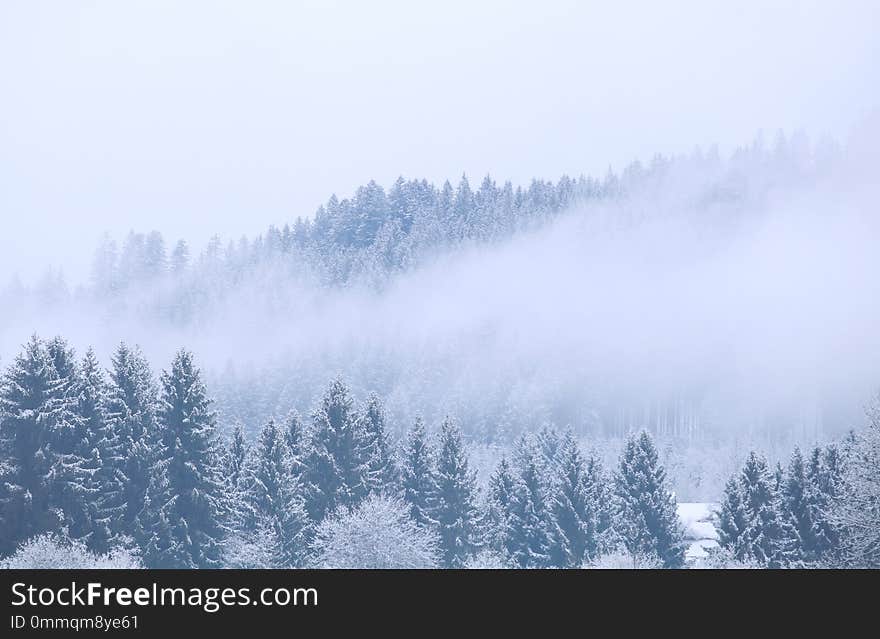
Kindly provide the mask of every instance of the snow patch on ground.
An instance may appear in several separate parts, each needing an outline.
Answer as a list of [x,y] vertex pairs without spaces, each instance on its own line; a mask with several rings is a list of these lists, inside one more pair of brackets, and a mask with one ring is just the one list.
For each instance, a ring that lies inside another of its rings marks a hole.
[[707,550],[718,547],[718,534],[714,524],[714,516],[718,504],[710,503],[678,503],[677,512],[685,531],[685,540],[688,546],[686,553],[686,560],[691,561],[708,556]]

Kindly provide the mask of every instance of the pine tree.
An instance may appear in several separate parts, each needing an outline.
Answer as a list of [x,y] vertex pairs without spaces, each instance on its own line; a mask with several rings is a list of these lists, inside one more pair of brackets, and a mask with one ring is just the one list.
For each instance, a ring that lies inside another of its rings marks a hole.
[[649,557],[658,560],[665,568],[678,568],[684,564],[683,530],[677,515],[675,499],[668,485],[664,468],[659,464],[657,451],[649,434],[644,430],[628,439],[615,478],[615,489],[617,500],[617,528],[627,549],[633,557]]
[[158,414],[162,447],[159,458],[154,466],[143,515],[143,528],[149,535],[145,551],[145,558],[149,566],[163,568],[220,568],[221,544],[224,534],[223,520],[227,510],[215,429],[215,418],[199,371],[194,365],[191,353],[180,349],[174,359],[170,370],[161,376],[162,394]]
[[792,541],[795,533],[784,517],[782,499],[776,489],[776,476],[769,470],[766,460],[752,451],[747,459],[741,474],[741,482],[746,523],[742,536],[745,556],[771,568],[778,568],[786,566],[792,558]]
[[807,561],[811,561],[815,559],[817,551],[817,542],[815,536],[813,516],[815,512],[814,500],[816,496],[809,483],[803,457],[799,448],[795,447],[784,478],[781,494],[784,514],[793,530],[792,555]]
[[722,501],[717,518],[717,527],[719,538],[719,545],[731,552],[738,561],[745,561],[748,557],[748,549],[744,536],[748,522],[743,499],[743,489],[739,476],[729,477],[725,487]]
[[306,559],[309,522],[298,486],[290,472],[289,455],[283,434],[273,420],[269,420],[262,430],[253,457],[253,467],[248,476],[246,499],[254,519],[253,528],[258,530],[261,525],[265,525],[272,530],[277,547],[272,550],[276,567],[301,567]]
[[348,389],[341,379],[337,378],[330,385],[312,416],[314,425],[306,461],[306,471],[304,479],[304,491],[307,511],[313,522],[317,523],[339,506],[348,507],[355,505],[366,493],[366,475],[367,463],[359,424]]
[[597,542],[598,509],[589,491],[586,464],[572,433],[568,430],[561,440],[558,452],[558,476],[552,487],[551,500],[554,522],[551,561],[554,566],[562,568],[573,568],[580,567],[584,561],[594,559]]
[[459,429],[447,416],[441,427],[434,482],[436,489],[432,517],[436,522],[440,540],[441,564],[448,568],[463,568],[468,558],[474,554],[480,545],[478,525],[479,514],[476,505],[477,490],[476,481],[476,473],[470,469]]
[[0,496],[0,554],[7,554],[13,551],[19,542],[42,532],[57,530],[61,523],[57,513],[51,508],[49,476],[53,461],[51,452],[46,449],[48,430],[52,427],[51,398],[56,386],[54,366],[42,341],[34,334],[6,371],[0,387],[0,451],[2,455]]
[[385,425],[386,421],[384,408],[379,398],[375,393],[371,393],[364,408],[361,418],[361,427],[364,438],[364,451],[368,459],[367,468],[367,480],[368,492],[380,492],[388,489],[396,483],[396,470],[389,443]]
[[547,568],[551,566],[552,524],[552,516],[547,507],[545,497],[545,489],[541,482],[537,456],[530,442],[523,439],[518,444],[518,455],[517,464],[519,472],[510,507],[506,545],[507,555],[514,566],[521,568]]
[[438,523],[432,518],[437,491],[434,473],[434,454],[426,439],[424,423],[421,418],[416,418],[413,426],[408,435],[401,473],[401,482],[403,497],[410,510],[410,515],[417,524],[426,528],[433,528]]
[[148,363],[138,347],[131,348],[121,342],[111,358],[110,384],[106,411],[109,429],[108,433],[109,441],[101,472],[102,495],[100,508],[109,518],[113,544],[135,541],[143,548],[146,540],[138,524],[138,518],[145,501],[154,462],[161,448],[156,417],[158,392]]

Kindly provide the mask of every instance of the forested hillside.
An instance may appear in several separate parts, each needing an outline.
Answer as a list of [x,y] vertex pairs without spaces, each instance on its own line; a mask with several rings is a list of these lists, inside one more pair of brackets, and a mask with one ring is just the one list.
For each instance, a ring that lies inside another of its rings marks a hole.
[[[374,390],[386,396],[393,429],[399,433],[418,413],[435,422],[451,409],[470,438],[509,443],[517,433],[549,425],[621,438],[631,429],[646,426],[662,436],[694,442],[727,433],[785,431],[809,442],[827,429],[842,433],[859,411],[852,398],[791,389],[764,397],[764,389],[742,389],[744,371],[732,369],[732,347],[748,358],[762,359],[766,346],[750,342],[766,328],[753,327],[720,350],[706,325],[753,322],[740,316],[747,304],[764,301],[723,295],[792,283],[773,280],[776,258],[761,246],[785,209],[807,202],[799,216],[805,238],[780,238],[802,253],[817,236],[816,218],[831,217],[830,208],[814,211],[812,199],[850,166],[833,144],[812,144],[802,135],[779,135],[769,143],[761,138],[723,158],[715,149],[680,157],[657,157],[603,177],[534,181],[526,189],[486,178],[473,188],[465,176],[455,185],[400,179],[386,190],[372,182],[347,198],[331,197],[313,216],[301,215],[254,238],[224,241],[214,236],[199,253],[156,232],[132,232],[120,242],[106,237],[97,250],[90,282],[68,287],[56,272],[34,287],[9,286],[3,294],[1,355],[7,360],[30,333],[64,334],[82,349],[90,345],[107,352],[121,339],[141,345],[152,361],[166,358],[184,343],[203,357],[224,427],[240,421],[250,433],[287,405],[305,412],[327,379],[342,373],[359,393]],[[766,319],[774,329],[797,318],[804,303],[797,299],[788,309],[769,308]]]

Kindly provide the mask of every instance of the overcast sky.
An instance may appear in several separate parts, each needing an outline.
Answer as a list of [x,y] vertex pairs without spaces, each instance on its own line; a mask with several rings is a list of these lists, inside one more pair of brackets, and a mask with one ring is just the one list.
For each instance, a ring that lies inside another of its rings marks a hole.
[[675,153],[718,142],[723,151],[751,139],[757,131],[805,129],[814,139],[826,134],[841,138],[860,117],[880,103],[880,2],[859,2],[596,2],[578,1],[309,2],[1,1],[0,17],[0,283],[17,271],[25,278],[49,265],[64,265],[72,281],[82,276],[100,232],[161,229],[170,241],[182,236],[199,243],[215,232],[227,237],[256,233],[301,214],[308,215],[333,192],[344,197],[371,178],[387,186],[400,174],[440,181],[467,173],[476,182],[486,173],[518,183],[584,172],[597,174],[658,152]]

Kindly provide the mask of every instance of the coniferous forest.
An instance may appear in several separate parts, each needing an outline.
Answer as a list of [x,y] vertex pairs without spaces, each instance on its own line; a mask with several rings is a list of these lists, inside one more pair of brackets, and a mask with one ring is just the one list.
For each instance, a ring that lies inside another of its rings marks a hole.
[[0,568],[285,569],[289,568],[596,569],[787,569],[880,568],[880,178],[880,95],[876,75],[880,4],[855,0],[832,3],[715,3],[459,2],[428,7],[399,2],[119,3],[97,0],[86,3],[0,3],[0,477]]
[[[2,412],[2,551],[7,567],[73,565],[69,552],[87,557],[78,561],[165,568],[406,567],[483,568],[686,567],[686,537],[655,441],[645,429],[629,435],[616,465],[607,469],[593,451],[584,450],[572,431],[548,428],[516,438],[509,457],[501,456],[484,486],[479,485],[457,422],[447,416],[430,436],[418,417],[400,442],[390,438],[382,399],[374,393],[358,401],[342,379],[331,380],[307,417],[293,411],[267,420],[252,439],[239,426],[224,434],[193,354],[183,348],[157,377],[138,347],[120,343],[105,373],[91,349],[79,358],[62,336],[46,340],[33,336],[5,372],[0,390]],[[873,409],[869,427],[840,441],[803,452],[795,447],[787,464],[774,466],[754,450],[726,483],[717,513],[718,547],[691,565],[707,567],[878,567],[876,513],[880,443],[880,411]]]

